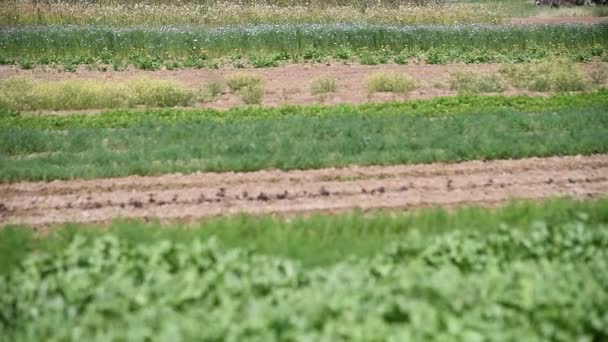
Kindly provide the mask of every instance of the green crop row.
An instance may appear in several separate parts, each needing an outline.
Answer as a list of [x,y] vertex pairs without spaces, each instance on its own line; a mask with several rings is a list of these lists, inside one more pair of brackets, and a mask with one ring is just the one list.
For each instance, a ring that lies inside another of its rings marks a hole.
[[[72,118],[22,117],[8,117],[0,129],[0,181],[41,180],[124,176],[133,174],[148,175],[178,172],[215,171],[249,171],[269,168],[292,169],[307,169],[333,166],[441,162],[452,162],[466,160],[517,158],[533,156],[603,153],[608,152],[608,121],[606,101],[588,105],[548,111],[540,101],[538,110],[520,111],[512,109],[496,109],[486,112],[480,107],[468,107],[470,112],[457,115],[403,115],[398,105],[360,107],[317,108],[326,115],[288,115],[246,120],[219,120],[200,117],[187,121],[172,121],[189,112],[172,111],[158,112],[165,117],[149,120],[118,115],[127,121],[123,128],[86,128],[86,125],[104,127],[104,115]],[[47,129],[55,123],[64,122],[61,130]],[[120,127],[126,122],[110,121],[110,127]],[[282,109],[272,109],[265,112],[280,115]]]
[[403,63],[418,61],[434,64],[453,62],[477,63],[488,62],[527,62],[550,58],[563,58],[575,61],[588,61],[595,57],[607,58],[608,25],[504,26],[464,25],[439,26],[435,25],[410,26],[345,24],[341,25],[268,25],[206,29],[192,27],[130,28],[115,28],[96,26],[62,26],[0,27],[0,64],[17,64],[26,69],[38,65],[58,64],[70,71],[80,64],[98,65],[101,69],[113,68],[119,71],[129,64],[141,69],[152,70],[164,67],[168,69],[187,67],[215,68],[228,63],[236,67],[273,67],[285,62],[324,62],[331,60],[357,61],[364,64]]
[[253,249],[263,254],[294,260],[307,267],[329,266],[352,257],[369,258],[393,242],[417,231],[428,237],[454,232],[487,234],[505,224],[513,230],[526,230],[533,222],[542,221],[552,226],[580,219],[591,225],[608,224],[608,199],[598,199],[582,201],[558,198],[541,201],[515,201],[493,209],[474,207],[464,207],[453,210],[438,208],[414,209],[406,213],[366,212],[356,212],[334,215],[317,214],[292,218],[283,218],[279,216],[257,216],[239,215],[208,219],[191,223],[174,223],[146,222],[139,220],[116,220],[110,224],[67,224],[50,228],[42,234],[27,226],[0,226],[0,275],[8,273],[30,254],[45,252],[57,252],[65,249],[76,236],[84,237],[91,242],[106,235],[112,235],[132,245],[148,245],[163,241],[181,244],[194,241],[215,238],[227,248],[238,248]]
[[[180,244],[161,237],[166,235],[207,236],[202,228],[196,231],[151,232],[158,235],[151,237],[145,226],[120,233],[76,233],[76,226],[53,246],[53,237],[41,237],[48,242],[46,250],[28,254],[0,278],[0,339],[8,341],[55,340],[237,340],[396,340],[463,341],[479,340],[574,341],[601,341],[608,338],[608,234],[606,200],[588,205],[562,201],[555,205],[512,207],[493,213],[486,210],[463,210],[451,215],[436,211],[411,217],[385,215],[317,218],[291,223],[269,219],[241,218],[224,221],[229,231],[242,230],[248,236],[261,234],[269,246],[294,243],[286,237],[294,236],[296,241],[306,241],[306,255],[324,252],[314,242],[332,238],[343,247],[349,240],[356,243],[343,250],[347,255],[365,247],[373,247],[367,257],[343,260],[323,266],[308,268],[297,261],[244,249],[227,248],[215,239],[197,238]],[[0,231],[0,245],[11,250],[34,241],[23,228]],[[271,224],[250,231],[249,225],[259,226],[263,222]],[[364,243],[366,235],[372,237],[370,244]]]
[[340,116],[359,115],[369,117],[392,115],[420,115],[424,116],[441,115],[454,115],[475,112],[489,113],[507,110],[527,112],[548,112],[568,108],[577,108],[595,106],[608,103],[608,90],[602,89],[594,92],[573,94],[556,94],[548,97],[512,96],[473,96],[441,97],[430,99],[401,102],[373,103],[358,105],[347,105],[325,106],[320,105],[302,106],[285,106],[274,108],[238,107],[223,111],[212,109],[160,109],[139,111],[133,110],[118,110],[106,111],[98,115],[76,114],[65,116],[39,115],[20,115],[9,112],[0,112],[0,128],[13,128],[51,130],[109,128],[124,128],[145,125],[161,125],[198,124],[210,121],[248,121],[262,119],[274,119],[287,118],[295,116],[317,118]]

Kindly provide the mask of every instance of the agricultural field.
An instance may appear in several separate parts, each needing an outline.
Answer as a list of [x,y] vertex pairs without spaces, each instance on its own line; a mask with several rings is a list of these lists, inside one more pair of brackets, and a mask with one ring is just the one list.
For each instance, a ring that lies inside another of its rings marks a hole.
[[166,341],[608,341],[608,7],[598,0],[593,5],[575,6],[561,0],[545,7],[526,0],[180,0],[0,0],[0,341]]

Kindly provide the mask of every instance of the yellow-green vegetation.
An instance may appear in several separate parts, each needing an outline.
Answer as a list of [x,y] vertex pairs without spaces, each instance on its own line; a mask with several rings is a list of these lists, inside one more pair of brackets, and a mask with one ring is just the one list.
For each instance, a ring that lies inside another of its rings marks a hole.
[[608,79],[608,64],[596,61],[591,64],[591,69],[589,73],[590,80],[592,85],[596,87],[600,87],[604,85]]
[[243,87],[237,92],[240,96],[244,104],[248,105],[257,104],[257,105],[261,104],[264,94],[264,90],[263,83],[256,84],[248,85]]
[[231,2],[204,1],[173,3],[135,3],[127,1],[120,1],[87,3],[62,1],[45,4],[32,0],[0,7],[0,24],[8,25],[57,24],[74,24],[87,25],[91,23],[111,25],[186,25],[219,26],[240,24],[245,25],[266,23],[275,24],[298,23],[359,23],[382,24],[442,24],[465,23],[496,23],[501,21],[502,15],[491,6],[480,4],[451,4],[419,6],[412,4],[395,5],[390,3],[372,2],[357,2],[334,4],[324,2],[289,2],[289,6],[285,6],[285,2]]
[[480,72],[462,72],[454,72],[450,74],[449,81],[450,89],[458,91],[458,93],[463,94],[492,93],[499,93],[505,91],[505,81],[500,74]]
[[263,79],[261,76],[249,73],[239,72],[240,73],[233,74],[226,77],[226,83],[232,92],[237,92],[245,87],[252,86],[263,85]]
[[369,94],[381,92],[388,92],[400,94],[405,96],[406,95],[415,88],[415,82],[409,75],[397,74],[380,72],[370,75],[367,81],[367,89]]
[[264,93],[264,82],[262,77],[254,74],[241,72],[228,76],[226,79],[227,84],[231,91],[237,93],[245,104],[261,104]]
[[325,76],[314,79],[311,84],[310,91],[312,95],[323,95],[336,92],[337,84],[335,78],[328,76]]
[[586,89],[590,86],[590,80],[580,68],[580,67],[572,63],[556,60],[558,61],[545,62],[533,64],[507,65],[500,68],[499,72],[505,76],[515,88],[538,92],[555,91],[582,91]]
[[82,80],[47,81],[24,78],[11,78],[0,82],[0,109],[9,110],[64,110],[133,107],[139,105],[144,105],[150,107],[162,107],[185,106],[191,104],[194,98],[193,91],[175,82],[166,80],[139,79],[128,81],[104,81]]
[[199,95],[198,99],[203,102],[209,102],[214,100],[224,91],[225,85],[225,81],[219,78],[212,78],[201,91]]

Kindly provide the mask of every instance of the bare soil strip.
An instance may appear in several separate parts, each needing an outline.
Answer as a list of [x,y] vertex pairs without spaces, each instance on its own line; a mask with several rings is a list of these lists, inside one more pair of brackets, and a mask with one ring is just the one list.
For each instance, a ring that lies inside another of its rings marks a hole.
[[[369,95],[366,86],[366,80],[371,74],[379,72],[407,74],[414,78],[417,88],[407,95],[407,99],[426,99],[442,96],[455,96],[457,92],[449,88],[449,73],[469,71],[497,72],[500,64],[457,64],[437,65],[419,64],[401,65],[391,64],[371,66],[367,65],[352,65],[334,64],[330,65],[310,64],[294,64],[274,68],[258,69],[247,69],[246,72],[262,76],[265,81],[265,93],[262,105],[273,107],[287,104],[304,105],[321,103],[330,104],[358,104],[370,102],[383,102],[404,99],[399,95],[384,93]],[[37,68],[33,70],[22,70],[16,67],[0,66],[0,79],[15,77],[27,77],[40,80],[91,80],[124,81],[136,78],[143,78],[173,80],[195,89],[200,89],[210,82],[244,70],[227,67],[217,70],[191,69],[150,71],[134,70],[115,72],[90,71],[83,67],[72,73],[61,72],[54,69]],[[324,97],[311,95],[310,90],[311,83],[318,77],[334,77],[337,84],[336,92]],[[233,93],[225,92],[212,102],[196,105],[196,107],[204,107],[220,109],[229,109],[243,104],[239,96]],[[523,95],[546,96],[551,94],[545,93],[537,93],[510,88],[505,91],[503,95]],[[59,111],[54,114],[88,113],[95,114],[100,110],[78,110],[76,111]],[[587,64],[580,64],[587,73],[594,66]]]
[[476,161],[453,164],[435,164],[382,167],[378,166],[298,171],[284,171],[272,170],[247,173],[200,173],[188,175],[166,175],[154,177],[133,176],[125,178],[44,182],[28,182],[0,185],[0,224],[28,224],[44,226],[67,222],[102,222],[118,218],[191,219],[241,213],[256,214],[289,214],[319,211],[336,212],[359,208],[363,210],[378,209],[403,209],[432,206],[453,207],[468,204],[493,205],[514,199],[539,199],[564,196],[583,198],[604,196],[608,194],[608,154],[601,155],[523,159],[485,162]]

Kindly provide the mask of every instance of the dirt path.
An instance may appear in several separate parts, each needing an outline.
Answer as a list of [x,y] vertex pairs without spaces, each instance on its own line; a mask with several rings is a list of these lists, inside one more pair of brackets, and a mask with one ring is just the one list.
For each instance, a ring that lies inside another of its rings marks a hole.
[[548,25],[571,24],[599,24],[608,23],[608,17],[579,16],[532,16],[528,17],[518,17],[509,19],[508,23],[516,25],[524,24]]
[[103,222],[119,217],[128,218],[188,219],[240,213],[259,214],[277,213],[284,214],[323,211],[335,212],[359,208],[363,210],[385,208],[402,209],[431,206],[452,207],[467,204],[491,205],[514,199],[539,199],[558,196],[584,198],[608,195],[608,155],[604,155],[528,159],[485,162],[477,161],[454,164],[437,164],[381,167],[358,167],[286,172],[273,170],[248,173],[201,173],[189,175],[167,175],[155,177],[131,177],[108,179],[5,184],[0,185],[0,224],[19,224],[48,225],[65,222]]
[[[408,95],[407,99],[425,99],[441,96],[454,96],[457,92],[449,89],[449,73],[468,71],[496,72],[500,64],[460,64],[434,65],[420,64],[400,65],[392,64],[372,66],[362,65],[343,65],[339,64],[325,65],[294,64],[274,68],[258,69],[247,69],[246,72],[261,75],[265,81],[264,106],[277,106],[287,104],[296,104],[303,105],[319,103],[334,104],[343,103],[358,104],[368,102],[382,102],[401,98],[387,93],[376,94],[371,97],[367,94],[366,81],[371,74],[378,72],[397,73],[410,75],[415,80],[417,88]],[[201,69],[163,70],[153,71],[131,70],[116,72],[91,71],[81,68],[72,74],[51,69],[47,70],[40,68],[32,70],[22,70],[15,67],[0,66],[0,79],[18,76],[29,77],[42,80],[92,80],[123,81],[136,78],[167,79],[174,80],[194,89],[200,89],[212,80],[221,79],[228,75],[243,71],[242,69],[226,68],[213,71]],[[319,96],[310,95],[310,86],[313,80],[323,76],[329,76],[336,79],[337,87],[336,93],[323,99]],[[210,103],[197,105],[197,106],[224,109],[242,105],[240,97],[235,94],[226,92]],[[535,93],[507,88],[504,95],[515,95],[522,94],[544,96],[548,93]],[[587,73],[594,65],[580,64]],[[100,112],[78,110],[77,113],[87,112],[91,113]],[[69,114],[74,112],[66,111],[55,114]]]

